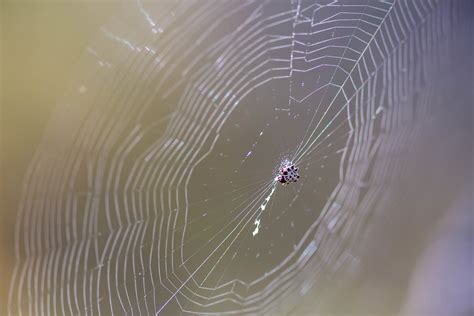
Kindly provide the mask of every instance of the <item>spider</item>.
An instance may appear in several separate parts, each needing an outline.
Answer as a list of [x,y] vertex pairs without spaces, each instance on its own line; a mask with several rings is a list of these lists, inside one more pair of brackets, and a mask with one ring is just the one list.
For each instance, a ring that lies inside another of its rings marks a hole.
[[291,164],[283,166],[279,171],[279,174],[276,179],[279,182],[284,185],[287,185],[288,183],[297,182],[300,177],[298,174],[298,168],[297,168],[292,164]]

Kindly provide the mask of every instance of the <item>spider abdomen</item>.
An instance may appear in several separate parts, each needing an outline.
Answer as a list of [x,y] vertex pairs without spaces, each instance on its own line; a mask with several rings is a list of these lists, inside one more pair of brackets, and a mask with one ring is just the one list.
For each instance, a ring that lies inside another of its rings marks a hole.
[[279,170],[279,174],[276,180],[284,185],[288,185],[286,184],[291,183],[297,182],[299,178],[298,169],[293,164],[289,164],[291,165],[284,166]]

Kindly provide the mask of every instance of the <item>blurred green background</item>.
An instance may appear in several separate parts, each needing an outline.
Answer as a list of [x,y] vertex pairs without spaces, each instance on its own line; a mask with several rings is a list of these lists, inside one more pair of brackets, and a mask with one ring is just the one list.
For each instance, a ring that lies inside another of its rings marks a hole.
[[97,0],[93,1],[59,0],[41,0],[33,1],[15,0],[1,2],[1,86],[1,173],[0,192],[1,196],[0,217],[0,279],[2,280],[0,288],[0,316],[5,314],[6,301],[10,276],[12,272],[14,261],[14,228],[17,206],[21,191],[21,185],[26,169],[39,142],[51,111],[58,102],[66,88],[80,56],[92,34],[118,9],[119,1]]
[[[14,226],[23,177],[36,148],[39,144],[50,114],[63,95],[76,68],[81,54],[92,35],[96,33],[99,27],[118,11],[120,2],[103,0],[75,1],[69,0],[41,1],[15,1],[2,1],[1,8],[1,127],[0,236],[0,314],[4,316],[10,278],[14,263]],[[395,311],[403,299],[411,277],[419,275],[412,267],[424,248],[413,242],[419,233],[418,226],[405,223],[402,215],[420,213],[420,208],[416,203],[423,199],[413,188],[420,187],[427,180],[421,177],[406,182],[412,185],[393,198],[394,214],[401,214],[396,223],[401,225],[393,225],[393,218],[382,218],[381,223],[392,222],[392,227],[381,225],[376,235],[384,237],[363,244],[368,251],[375,249],[385,251],[374,251],[368,257],[374,268],[361,275],[360,287],[350,288],[345,296],[335,295],[334,306],[341,305],[341,296],[347,307],[364,310],[365,305],[373,305],[381,310],[386,307],[388,301],[384,296],[391,297]],[[461,174],[468,183],[472,178],[472,163],[469,170],[469,158],[472,153],[472,143],[466,145],[465,152],[458,154],[453,151],[452,156],[465,157],[453,165],[450,160],[443,164],[413,164],[413,174],[428,175],[439,165],[453,167],[446,173],[454,178]],[[451,196],[449,190],[431,191],[427,188],[425,199],[430,200],[420,214],[431,214],[431,207],[441,200],[447,204],[440,206],[450,210],[446,214],[454,214],[450,201],[442,195]],[[452,191],[458,190],[462,182],[445,177],[444,184],[434,183],[434,188],[451,186]],[[442,220],[439,230],[460,231],[448,215],[446,226]],[[313,307],[310,301],[313,296],[308,296],[305,302],[298,307],[301,313],[311,312]],[[455,124],[469,126],[469,116],[453,115],[456,119],[460,117],[468,121]],[[420,150],[428,163],[432,150]],[[438,233],[434,231],[427,240],[436,240]],[[469,129],[462,129],[462,136],[469,135]],[[437,148],[437,144],[428,144],[427,148]],[[406,232],[399,232],[398,227],[404,227]],[[405,200],[406,205],[397,203]],[[407,284],[401,281],[403,275]],[[462,253],[469,253],[462,248]],[[462,228],[467,231],[472,228]],[[455,239],[454,244],[459,244]]]

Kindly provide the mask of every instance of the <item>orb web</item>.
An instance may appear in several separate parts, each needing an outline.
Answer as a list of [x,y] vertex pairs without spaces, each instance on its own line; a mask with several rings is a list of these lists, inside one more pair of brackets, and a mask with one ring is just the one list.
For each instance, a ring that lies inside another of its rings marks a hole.
[[[49,314],[216,314],[289,313],[299,299],[341,270],[357,271],[359,260],[350,249],[370,219],[371,207],[383,196],[382,185],[390,172],[395,172],[402,143],[414,135],[403,132],[440,106],[428,80],[446,80],[436,76],[451,53],[447,39],[456,40],[460,3],[423,1],[245,1],[140,2],[125,3],[123,13],[104,25],[86,49],[70,90],[56,110],[28,172],[16,229],[17,265],[12,281],[8,303],[11,313]],[[300,180],[285,187],[276,186],[275,176],[285,160],[299,167]]]

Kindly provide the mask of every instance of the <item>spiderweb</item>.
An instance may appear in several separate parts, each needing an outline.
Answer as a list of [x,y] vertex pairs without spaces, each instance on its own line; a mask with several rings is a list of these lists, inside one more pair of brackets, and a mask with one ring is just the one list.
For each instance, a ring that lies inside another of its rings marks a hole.
[[[446,1],[212,1],[140,2],[125,3],[123,12],[103,26],[84,52],[72,86],[55,111],[26,176],[16,230],[17,266],[11,282],[9,303],[10,313],[59,315],[72,314],[247,314],[260,313],[281,314],[290,312],[299,299],[341,270],[356,273],[360,260],[350,249],[369,221],[373,205],[383,197],[382,186],[396,169],[401,143],[411,136],[402,132],[415,121],[428,117],[437,105],[432,86],[426,81],[439,73],[440,56],[449,55],[446,42],[456,31],[459,5]],[[301,180],[284,188],[274,181],[279,168],[289,162],[300,168]]]

